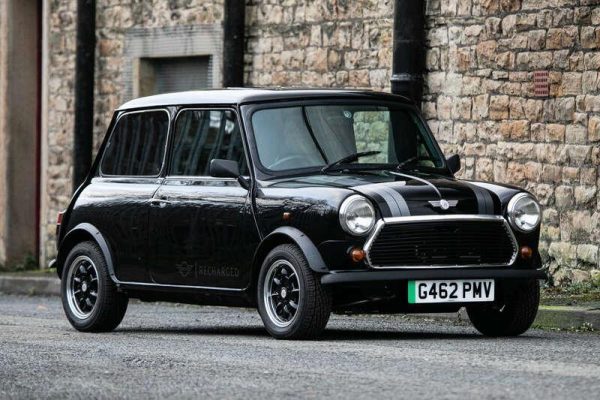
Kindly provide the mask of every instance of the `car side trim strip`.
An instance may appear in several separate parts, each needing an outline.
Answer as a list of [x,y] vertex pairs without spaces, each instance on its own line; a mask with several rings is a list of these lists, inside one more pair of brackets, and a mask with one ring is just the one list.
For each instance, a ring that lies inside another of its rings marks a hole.
[[139,286],[147,288],[151,288],[180,289],[208,290],[222,291],[241,292],[245,290],[245,288],[235,288],[217,287],[203,286],[181,285],[162,284],[152,283],[130,282],[115,280],[116,285],[129,286]]

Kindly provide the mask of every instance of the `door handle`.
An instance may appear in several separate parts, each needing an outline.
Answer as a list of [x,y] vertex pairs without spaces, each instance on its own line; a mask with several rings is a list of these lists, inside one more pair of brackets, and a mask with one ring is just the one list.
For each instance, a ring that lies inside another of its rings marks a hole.
[[171,201],[165,199],[161,199],[153,198],[149,200],[150,205],[152,206],[164,208],[166,205],[171,204]]

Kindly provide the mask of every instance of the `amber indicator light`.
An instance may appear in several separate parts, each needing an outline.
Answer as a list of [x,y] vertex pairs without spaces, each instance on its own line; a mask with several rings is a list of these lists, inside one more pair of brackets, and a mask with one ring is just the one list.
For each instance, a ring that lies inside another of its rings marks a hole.
[[533,251],[531,247],[527,246],[522,246],[520,250],[520,254],[523,259],[529,259],[532,257],[533,253]]
[[365,259],[366,255],[365,251],[362,249],[356,248],[352,248],[349,254],[352,261],[357,262],[363,261]]

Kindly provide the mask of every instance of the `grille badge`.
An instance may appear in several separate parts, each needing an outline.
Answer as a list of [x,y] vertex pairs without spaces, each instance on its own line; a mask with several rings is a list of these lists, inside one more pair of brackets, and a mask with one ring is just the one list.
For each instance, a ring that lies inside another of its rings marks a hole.
[[448,200],[442,199],[438,201],[429,201],[429,204],[434,207],[438,207],[442,209],[443,210],[447,210],[451,207],[455,207],[458,203],[458,200]]

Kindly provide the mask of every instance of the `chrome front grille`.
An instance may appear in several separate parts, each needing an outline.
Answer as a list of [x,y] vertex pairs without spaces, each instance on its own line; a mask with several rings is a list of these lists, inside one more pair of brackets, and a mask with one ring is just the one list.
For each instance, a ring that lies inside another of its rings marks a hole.
[[517,242],[506,220],[500,216],[449,215],[447,216],[423,216],[388,218],[379,221],[365,246],[368,262],[372,268],[452,268],[486,266],[509,266],[515,261],[517,254]]

